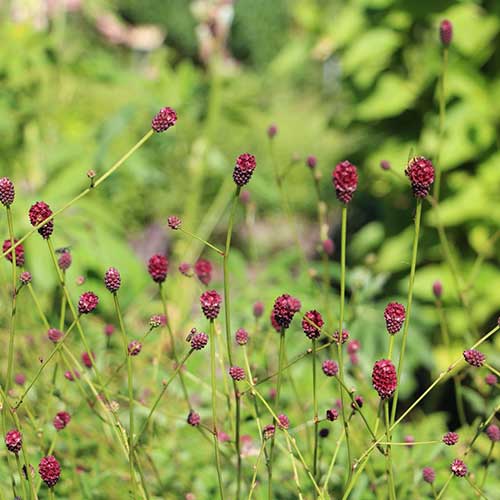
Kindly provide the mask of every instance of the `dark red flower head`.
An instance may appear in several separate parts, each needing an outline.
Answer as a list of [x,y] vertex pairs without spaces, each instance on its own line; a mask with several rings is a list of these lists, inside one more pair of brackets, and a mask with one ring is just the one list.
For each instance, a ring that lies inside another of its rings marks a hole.
[[435,477],[435,472],[433,468],[429,467],[424,467],[422,471],[422,477],[424,481],[430,484],[434,483]]
[[330,421],[334,421],[337,420],[339,415],[337,409],[332,408],[327,410],[326,411],[326,419]]
[[238,366],[231,366],[229,369],[229,374],[233,380],[238,381],[244,380],[245,378],[245,373],[244,369]]
[[356,354],[359,350],[361,346],[361,345],[359,340],[353,340],[349,342],[347,347],[347,351],[349,355]]
[[63,429],[67,426],[71,419],[70,413],[63,411],[62,412],[58,412],[54,418],[53,423],[55,429],[59,431]]
[[168,260],[166,256],[159,254],[155,254],[149,259],[148,266],[148,271],[154,282],[160,283],[164,282],[167,276],[168,270]]
[[131,356],[136,356],[141,353],[142,347],[142,343],[137,340],[132,340],[128,345],[128,354]]
[[41,478],[50,489],[58,482],[60,478],[61,472],[60,464],[54,456],[47,456],[42,458],[39,464],[38,470]]
[[104,282],[106,287],[108,291],[112,293],[116,293],[119,289],[121,285],[121,277],[119,272],[115,267],[110,267],[106,272],[104,278]]
[[[44,221],[53,214],[52,210],[50,209],[49,205],[42,201],[39,201],[32,205],[29,211],[29,215],[30,223],[34,226],[38,225]],[[39,234],[45,239],[48,239],[51,235],[53,231],[54,222],[55,221],[51,220],[38,229]]]
[[15,197],[15,191],[14,186],[11,180],[6,177],[0,178],[0,202],[6,207],[10,206],[13,202]]
[[167,222],[169,227],[174,230],[178,230],[181,226],[182,222],[180,218],[174,215],[172,215],[168,217]]
[[321,336],[320,329],[324,324],[323,318],[319,312],[315,310],[310,311],[306,312],[302,321],[302,327],[304,332],[309,339],[315,339]]
[[439,30],[441,43],[446,47],[450,45],[452,40],[453,34],[453,28],[452,23],[448,20],[444,20],[442,21],[441,21]]
[[500,429],[496,424],[492,424],[487,427],[486,431],[485,431],[489,439],[494,443],[500,441]]
[[12,429],[6,433],[5,438],[5,443],[8,450],[13,453],[18,454],[22,447],[22,436],[20,432],[16,429]]
[[442,296],[443,286],[442,288],[442,283],[438,280],[434,282],[432,288],[434,296],[438,299]]
[[255,156],[248,153],[244,153],[239,156],[236,161],[236,164],[233,171],[233,179],[236,184],[241,187],[248,183],[251,178],[254,171],[256,167],[256,163]]
[[152,329],[167,325],[166,324],[166,316],[162,314],[152,315],[149,321],[149,324]]
[[335,246],[333,240],[329,238],[326,238],[322,243],[323,250],[328,256],[332,256],[334,252],[335,248]]
[[336,166],[332,174],[332,178],[338,200],[347,205],[352,199],[353,195],[357,188],[358,179],[357,170],[355,166],[346,160],[336,165]]
[[449,446],[453,446],[457,443],[459,439],[459,435],[457,433],[453,432],[447,432],[447,433],[443,435],[442,439],[443,443]]
[[384,170],[390,170],[391,166],[389,161],[385,160],[382,160],[380,163],[380,167]]
[[28,271],[24,271],[20,274],[19,278],[22,284],[24,285],[28,285],[32,280],[32,276],[30,272]]
[[243,328],[239,328],[236,332],[235,335],[235,339],[237,344],[241,346],[246,345],[248,341],[249,336],[247,331]]
[[[25,261],[24,248],[22,244],[20,244],[15,248],[16,262],[16,266],[21,267],[24,265]],[[12,248],[10,239],[7,239],[3,242],[2,251],[4,253]],[[4,256],[8,261],[12,262],[12,253],[9,253]],[[18,239],[14,239],[14,243],[18,243]]]
[[212,320],[216,319],[220,311],[222,299],[218,292],[214,290],[210,290],[203,293],[200,297],[200,302],[202,310],[207,319]]
[[195,350],[200,350],[204,348],[207,344],[209,339],[207,335],[203,332],[198,332],[193,335],[191,339],[191,348]]
[[289,429],[290,423],[289,419],[286,414],[279,414],[277,417],[278,425],[280,429],[285,430]]
[[92,351],[91,356],[88,352],[84,352],[83,354],[82,352],[81,359],[82,361],[85,366],[90,369],[91,368],[93,364],[93,360],[95,359],[95,355]]
[[333,335],[332,333],[332,338],[335,343],[338,344],[340,343],[343,344],[349,339],[349,334],[348,330],[344,329],[342,331],[342,337],[340,338],[338,330],[334,331]]
[[61,270],[65,271],[71,266],[72,262],[72,258],[71,254],[69,250],[65,250],[60,253],[60,254],[58,258],[58,265]]
[[177,120],[177,114],[172,108],[168,107],[164,107],[156,114],[152,121],[151,125],[153,130],[158,133],[163,132],[174,126]]
[[79,299],[78,306],[78,310],[80,314],[86,314],[90,313],[95,310],[99,302],[99,297],[90,291],[81,294]]
[[285,329],[289,328],[291,322],[294,316],[301,308],[301,304],[299,300],[293,297],[288,294],[283,294],[275,299],[272,312],[272,317],[276,323],[276,324]]
[[485,383],[491,386],[496,385],[497,381],[498,381],[497,377],[493,374],[487,374],[485,377]]
[[476,367],[480,367],[483,366],[486,356],[482,353],[479,351],[474,349],[470,349],[463,352],[463,355],[466,362],[472,366]]
[[467,467],[463,461],[459,459],[456,459],[451,463],[450,468],[451,472],[457,477],[464,477],[466,476],[468,471]]
[[111,337],[115,331],[115,326],[112,324],[106,324],[104,328],[104,333],[107,337]]
[[306,160],[306,164],[310,169],[314,169],[315,168],[317,164],[317,160],[316,156],[312,155],[309,155]]
[[51,342],[56,343],[63,337],[63,332],[55,328],[50,328],[47,333],[47,336]]
[[428,194],[430,188],[434,181],[435,170],[431,161],[422,156],[411,159],[404,173],[409,177],[415,198],[425,198]]
[[181,262],[178,267],[179,272],[185,276],[188,277],[192,277],[191,266],[189,263],[185,262]]
[[322,363],[322,369],[324,374],[329,377],[332,377],[337,375],[339,370],[338,365],[334,360],[328,359]]
[[262,316],[264,309],[264,304],[260,301],[258,301],[254,303],[253,308],[253,314],[255,318],[258,318]]
[[268,137],[271,139],[275,137],[278,131],[278,129],[276,125],[275,124],[271,124],[268,128],[267,131]]
[[401,304],[396,302],[390,302],[386,307],[384,313],[384,317],[388,333],[394,335],[400,331],[404,323],[406,315],[405,307]]
[[65,372],[64,376],[67,380],[72,381],[76,380],[75,379],[75,376],[78,380],[80,378],[80,374],[77,370],[73,369],[72,371],[69,370]]
[[201,418],[199,414],[195,411],[191,409],[188,415],[187,419],[187,423],[192,426],[196,427],[200,424],[201,420]]
[[397,387],[397,376],[396,369],[391,360],[383,359],[376,362],[374,365],[372,373],[372,382],[373,386],[378,393],[381,399],[386,399],[392,397]]
[[263,429],[263,438],[266,440],[270,439],[275,433],[275,426],[272,424],[267,424]]
[[212,270],[213,270],[211,262],[205,259],[201,258],[195,263],[194,267],[194,271],[200,282],[206,286],[208,286],[212,278]]
[[362,396],[358,395],[354,397],[354,401],[351,404],[351,408],[356,411],[358,408],[362,408],[364,403],[364,400]]

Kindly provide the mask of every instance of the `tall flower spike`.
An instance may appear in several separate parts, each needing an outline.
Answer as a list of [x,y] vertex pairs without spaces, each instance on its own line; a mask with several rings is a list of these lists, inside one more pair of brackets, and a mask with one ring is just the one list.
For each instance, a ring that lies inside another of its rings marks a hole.
[[71,266],[72,262],[72,258],[71,254],[69,250],[65,250],[60,253],[58,260],[58,265],[60,269],[64,271],[68,269]]
[[256,163],[255,156],[248,153],[244,153],[239,156],[236,161],[236,164],[233,171],[233,179],[237,186],[241,187],[245,185],[249,182],[256,167]]
[[106,272],[104,278],[104,282],[106,287],[108,291],[112,293],[116,293],[119,289],[121,285],[121,277],[119,272],[115,267],[110,267]]
[[439,30],[440,34],[440,39],[443,46],[448,47],[451,43],[453,35],[453,28],[452,23],[448,20],[445,20],[441,21]]
[[210,320],[216,319],[220,311],[222,299],[218,292],[214,290],[210,290],[203,293],[200,297],[200,302],[202,310],[206,318]]
[[376,362],[374,365],[372,373],[372,380],[373,386],[378,393],[381,399],[389,399],[394,393],[397,386],[397,376],[396,369],[391,360],[383,359]]
[[433,468],[429,467],[424,467],[422,471],[422,477],[424,481],[430,484],[434,483],[435,477],[435,472]]
[[64,411],[57,413],[53,420],[53,425],[56,430],[59,431],[63,429],[67,426],[71,419],[71,417],[69,413]]
[[357,188],[358,179],[357,168],[347,160],[336,165],[336,166],[332,174],[332,178],[338,200],[347,205],[352,199],[353,195]]
[[168,271],[168,260],[166,256],[159,254],[155,254],[148,260],[148,271],[151,277],[155,282],[160,283],[164,282],[166,279]]
[[451,472],[457,477],[464,477],[466,476],[468,471],[467,467],[463,461],[459,459],[456,459],[451,463],[450,468]]
[[90,291],[89,291],[82,294],[79,299],[78,306],[78,310],[80,314],[86,314],[90,313],[95,310],[99,302],[99,297]]
[[400,331],[404,323],[406,315],[405,307],[401,304],[396,302],[390,302],[386,307],[384,313],[384,318],[386,323],[386,327],[389,334],[394,335]]
[[302,321],[302,328],[307,337],[312,340],[320,337],[320,330],[324,323],[323,319],[320,313],[314,309],[310,311],[306,312]]
[[417,198],[424,198],[428,195],[430,188],[434,181],[435,170],[431,161],[422,156],[414,158],[409,162],[404,174],[409,177],[414,195]]
[[[16,266],[21,267],[24,265],[25,261],[24,246],[21,244],[16,247],[14,251],[16,256]],[[3,253],[11,249],[11,239],[6,239],[3,244],[2,249]],[[12,253],[9,253],[4,256],[8,261],[12,262]],[[18,243],[18,239],[14,239],[14,243]]]
[[41,459],[38,470],[41,478],[49,488],[53,488],[60,478],[61,472],[60,464],[54,456],[49,455]]
[[[29,216],[30,222],[34,227],[38,225],[44,221],[53,214],[52,210],[50,209],[49,205],[42,201],[38,201],[32,205],[29,211]],[[45,239],[49,238],[53,232],[54,222],[52,219],[38,229],[39,234]]]
[[6,177],[0,178],[0,201],[4,206],[9,207],[13,203],[15,196],[15,191],[14,186],[11,180]]
[[294,316],[301,308],[301,304],[299,300],[293,297],[288,294],[283,294],[275,299],[275,300],[272,312],[272,318],[278,326],[286,329],[289,328],[291,322]]
[[22,445],[22,436],[20,432],[16,429],[12,429],[6,433],[5,438],[5,443],[8,450],[13,453],[17,454],[21,451]]
[[463,352],[463,355],[466,362],[472,366],[480,368],[484,363],[486,359],[485,355],[479,351],[474,349],[470,349]]
[[181,227],[182,222],[180,218],[174,215],[168,216],[167,223],[170,229],[177,230]]
[[174,126],[177,120],[177,114],[172,108],[168,107],[164,107],[157,113],[153,119],[151,124],[152,128],[155,132],[160,133],[165,131]]
[[200,350],[204,348],[207,344],[209,339],[207,335],[203,332],[198,332],[193,335],[191,339],[191,348],[195,350]]

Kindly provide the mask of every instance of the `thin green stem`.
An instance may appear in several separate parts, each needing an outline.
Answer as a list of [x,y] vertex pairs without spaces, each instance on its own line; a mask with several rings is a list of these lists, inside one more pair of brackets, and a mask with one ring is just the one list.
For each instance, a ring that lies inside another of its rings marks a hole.
[[392,500],[396,500],[395,485],[394,480],[392,463],[391,442],[390,424],[389,417],[389,404],[387,400],[384,403],[384,408],[385,422],[387,442],[389,443],[387,446],[386,463],[388,478],[389,498]]
[[397,377],[398,383],[396,388],[392,405],[391,422],[393,423],[395,419],[399,394],[399,390],[403,366],[409,327],[412,306],[413,292],[417,258],[421,219],[422,209],[422,201],[419,197],[416,204],[415,225],[414,236],[409,281],[407,303],[406,316],[403,328],[401,348],[399,358],[397,372]]
[[7,205],[6,209],[10,242],[12,251],[11,255],[12,267],[12,298],[11,319],[9,337],[8,358],[8,362],[6,386],[6,392],[8,393],[12,383],[12,378],[14,358],[15,325],[16,314],[17,288],[17,284],[16,253],[14,249],[14,241],[15,241],[12,217],[11,207]]
[[[19,481],[21,483],[23,494],[23,499],[28,499],[29,497],[28,496],[26,487],[25,482],[23,478],[23,474],[20,459],[18,454],[16,452],[15,456],[17,468],[18,469]],[[27,475],[31,472],[27,470]]]
[[[313,391],[314,432],[314,439],[313,462],[313,474],[316,480],[318,476],[318,433],[319,429],[318,410],[317,391],[316,368],[316,362],[317,358],[316,349],[316,341],[314,338],[312,341],[312,348],[313,352],[312,357],[312,369]],[[316,492],[314,496],[316,497]]]
[[201,242],[205,245],[219,254],[219,255],[224,256],[224,252],[215,246],[204,239],[189,231],[181,227],[178,229],[188,236],[192,238],[196,239]]
[[439,132],[438,151],[436,157],[436,176],[433,194],[438,202],[440,197],[441,175],[442,169],[441,170],[440,159],[444,140],[445,124],[446,100],[445,87],[448,63],[448,47],[443,47],[442,73],[439,82]]
[[484,366],[490,371],[498,377],[500,378],[500,372],[497,370],[492,366],[488,363],[484,362]]
[[450,473],[445,483],[439,492],[436,498],[436,500],[438,500],[442,497],[446,490],[453,476],[453,473]]
[[265,448],[265,441],[262,441],[260,449],[257,458],[256,462],[253,467],[254,470],[248,496],[248,500],[252,500],[253,493],[257,484],[257,477],[258,467],[263,454],[263,452]]

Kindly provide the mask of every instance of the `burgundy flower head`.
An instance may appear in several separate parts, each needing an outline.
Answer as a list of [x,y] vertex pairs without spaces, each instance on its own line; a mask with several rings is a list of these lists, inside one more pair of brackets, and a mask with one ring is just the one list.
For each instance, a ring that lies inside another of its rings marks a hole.
[[412,448],[415,442],[415,439],[413,435],[407,435],[404,437],[404,441],[410,449],[411,448]]
[[448,433],[444,434],[442,439],[443,443],[449,446],[453,446],[457,443],[459,439],[459,435],[457,433],[453,432],[446,432]]
[[361,346],[361,344],[359,340],[353,340],[349,342],[347,347],[347,351],[349,355],[356,354],[359,350]]
[[500,429],[496,424],[492,424],[487,427],[486,432],[487,435],[490,440],[494,443],[500,441]]
[[273,437],[275,433],[275,426],[272,424],[267,424],[263,429],[263,437],[266,441],[267,440]]
[[401,304],[396,302],[390,302],[386,307],[384,313],[384,317],[388,333],[394,335],[400,331],[404,323],[406,315],[405,307]]
[[182,222],[180,218],[174,215],[172,215],[168,217],[167,222],[169,227],[174,230],[178,230],[181,226]]
[[56,343],[63,337],[63,332],[55,328],[50,328],[47,333],[47,336],[51,342]]
[[362,408],[363,404],[364,404],[364,400],[362,396],[357,395],[357,396],[354,397],[354,401],[351,403],[351,407],[353,410],[357,410],[358,408]]
[[0,178],[0,201],[4,206],[9,207],[13,203],[15,196],[15,191],[14,186],[11,180],[6,177]]
[[290,422],[288,417],[284,414],[280,414],[277,416],[278,426],[279,428],[283,430],[288,430],[290,425]]
[[200,297],[200,302],[202,310],[204,314],[207,319],[212,320],[216,319],[220,311],[222,299],[218,292],[214,290],[210,290],[203,293]]
[[206,286],[208,286],[212,278],[212,270],[213,270],[211,262],[207,260],[202,258],[197,261],[194,266],[194,271],[200,282]]
[[443,46],[448,47],[451,43],[453,35],[453,28],[452,23],[448,20],[445,20],[441,21],[439,30],[440,34],[440,39]]
[[153,130],[158,133],[163,132],[174,126],[177,120],[177,114],[172,108],[168,107],[164,107],[156,114],[152,121],[151,125]]
[[63,429],[67,426],[71,419],[70,413],[63,411],[62,412],[58,412],[54,418],[53,423],[54,426],[57,431],[59,431]]
[[90,313],[95,310],[99,302],[99,297],[90,291],[81,294],[79,299],[78,306],[78,310],[80,314],[86,314]]
[[239,156],[236,161],[236,164],[233,171],[233,179],[237,186],[241,187],[248,183],[251,178],[254,171],[256,167],[256,163],[255,156],[248,153],[244,153]]
[[128,345],[128,354],[131,356],[136,356],[141,353],[142,347],[142,343],[137,340],[132,340]]
[[[16,258],[16,266],[21,267],[24,265],[25,261],[24,248],[22,244],[20,244],[14,250]],[[2,250],[2,254],[11,249],[11,239],[6,239],[3,243]],[[8,261],[12,262],[12,253],[9,253],[4,256]],[[14,239],[14,243],[18,243],[18,239]]]
[[330,421],[333,421],[337,420],[339,415],[337,409],[333,408],[326,410],[326,419]]
[[258,318],[262,316],[264,309],[264,304],[260,301],[258,301],[254,303],[253,308],[253,314],[255,318]]
[[20,432],[16,429],[12,429],[6,433],[5,438],[5,443],[8,450],[13,453],[17,454],[21,451],[22,445],[22,436]]
[[386,399],[392,397],[397,387],[397,377],[396,368],[390,360],[384,359],[375,362],[372,372],[372,382],[373,386],[378,393],[381,399]]
[[338,330],[334,331],[333,335],[332,333],[332,338],[335,343],[338,344],[340,343],[343,344],[349,339],[349,334],[348,330],[344,329],[342,331],[342,338],[340,338]]
[[233,380],[238,381],[244,380],[245,378],[245,374],[244,369],[238,366],[231,366],[229,369],[229,374]]
[[71,382],[75,380],[75,376],[78,379],[80,379],[80,374],[77,370],[73,369],[72,371],[69,370],[65,372],[64,377]]
[[15,376],[14,380],[16,384],[22,386],[25,384],[26,380],[26,378],[24,374],[22,373],[17,373]]
[[61,472],[60,464],[54,456],[47,456],[42,458],[39,464],[38,470],[41,478],[49,488],[53,488],[60,478]]
[[302,321],[302,327],[304,332],[308,338],[312,340],[320,337],[320,329],[324,324],[323,318],[319,312],[315,310],[310,311],[306,312]]
[[65,271],[71,266],[72,262],[72,257],[70,251],[66,250],[65,250],[60,253],[60,254],[58,258],[58,265],[61,270]]
[[337,375],[339,370],[338,365],[334,360],[328,359],[322,363],[322,369],[324,374],[329,377],[332,377]]
[[24,271],[20,274],[19,279],[23,285],[28,285],[32,280],[32,276],[30,272],[28,271]]
[[309,155],[306,160],[306,164],[310,169],[314,169],[315,168],[317,164],[317,160],[316,156],[312,155]]
[[382,160],[380,163],[380,167],[384,170],[390,170],[391,166],[389,161],[385,160]]
[[435,477],[435,472],[433,468],[431,467],[424,467],[422,471],[422,477],[424,481],[430,484],[434,483]]
[[404,173],[409,177],[415,198],[425,198],[428,194],[430,188],[434,181],[435,170],[431,161],[422,156],[411,159]]
[[81,356],[82,361],[85,366],[90,369],[92,367],[93,363],[93,359],[95,359],[95,356],[93,352],[92,351],[91,356],[88,352],[84,352]]
[[490,373],[485,376],[485,381],[488,385],[492,386],[496,384],[498,380],[496,376],[495,375]]
[[106,272],[104,278],[104,282],[106,287],[108,291],[112,293],[116,293],[119,289],[121,285],[121,277],[119,272],[115,267],[110,267]]
[[241,346],[246,345],[248,341],[249,336],[247,331],[243,328],[239,328],[236,332],[235,335],[235,339],[237,344]]
[[275,124],[271,124],[268,128],[267,131],[268,137],[271,139],[275,137],[278,131],[278,129],[276,125]]
[[188,415],[187,419],[187,423],[192,426],[196,427],[200,424],[201,420],[201,418],[199,414],[195,411],[191,409]]
[[[42,201],[39,201],[32,205],[29,211],[29,215],[30,223],[34,226],[38,225],[44,221],[53,214],[52,210],[50,209],[49,205]],[[39,234],[45,239],[48,239],[51,235],[53,231],[54,222],[55,221],[51,220],[45,224],[38,229]]]
[[148,266],[148,271],[154,282],[160,283],[164,282],[167,276],[168,270],[168,259],[163,255],[159,254],[155,254],[149,259]]
[[272,312],[272,316],[276,323],[281,327],[285,329],[289,328],[289,327],[294,315],[300,310],[301,304],[299,300],[293,297],[288,294],[284,294],[276,298],[273,308]]
[[106,324],[104,328],[104,333],[107,337],[111,337],[115,331],[115,326],[112,324]]
[[472,366],[477,367],[482,367],[486,359],[485,355],[479,351],[474,349],[469,349],[471,350],[465,350],[463,353],[464,358],[466,362]]
[[335,248],[335,246],[333,240],[329,238],[328,238],[324,240],[322,244],[323,250],[328,256],[332,256],[334,252]]
[[353,195],[357,188],[358,179],[357,170],[355,166],[346,160],[336,165],[336,166],[332,174],[332,178],[338,200],[347,205],[352,199]]
[[442,283],[438,280],[434,282],[432,288],[435,298],[439,299],[442,295],[443,287],[442,288]]
[[456,459],[451,463],[450,468],[451,472],[457,477],[464,477],[466,476],[468,471],[467,467],[463,461],[459,459]]
[[152,315],[149,321],[149,324],[152,329],[167,325],[166,324],[166,316],[162,314]]
[[193,335],[191,339],[191,348],[195,350],[200,350],[204,348],[207,344],[209,339],[207,335],[203,332],[198,332]]
[[188,277],[192,277],[191,266],[189,263],[185,262],[181,262],[178,267],[179,272],[185,276]]

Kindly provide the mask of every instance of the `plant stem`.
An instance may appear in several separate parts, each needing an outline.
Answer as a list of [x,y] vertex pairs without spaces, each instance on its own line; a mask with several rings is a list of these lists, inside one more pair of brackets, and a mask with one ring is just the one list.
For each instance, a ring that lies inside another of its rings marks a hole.
[[395,500],[396,498],[394,479],[393,473],[391,451],[391,439],[389,416],[389,404],[387,399],[384,403],[384,408],[385,422],[387,442],[390,443],[387,445],[386,462],[388,477],[389,498],[392,500]]
[[488,469],[491,459],[493,451],[495,445],[495,441],[492,441],[490,445],[490,449],[489,450],[484,468],[483,476],[480,483],[480,488],[481,490],[484,486],[487,476]]
[[[15,453],[16,464],[17,466],[19,477],[19,481],[21,484],[23,492],[23,499],[27,499],[29,498],[27,492],[25,482],[24,482],[22,469],[19,456],[18,453]],[[27,474],[31,473],[29,472],[31,471],[27,470]]]
[[134,465],[134,406],[133,383],[133,369],[131,356],[128,352],[128,342],[121,310],[118,299],[117,292],[113,293],[113,298],[115,310],[118,320],[123,343],[124,353],[126,357],[127,361],[128,389],[129,403],[129,434],[128,438],[129,446],[129,469],[134,497],[138,496]]
[[221,500],[224,500],[224,495],[221,471],[218,437],[217,426],[216,391],[216,370],[215,347],[215,329],[214,320],[211,318],[209,331],[210,335],[210,348],[211,370],[211,381],[212,391],[211,395],[212,405],[213,432],[215,460],[219,487],[219,492]]
[[402,372],[409,326],[411,314],[414,284],[419,240],[422,208],[422,201],[419,197],[416,204],[415,225],[413,245],[409,281],[407,303],[406,316],[403,328],[402,341],[397,370],[397,384],[392,405],[391,419],[391,423],[394,422],[396,414]]
[[[313,463],[313,475],[317,481],[318,475],[318,435],[319,427],[318,412],[317,391],[316,368],[316,341],[314,338],[312,341],[312,347],[313,351],[312,358],[312,368],[313,390],[314,433],[314,440]],[[314,495],[316,498],[316,491]]]
[[256,478],[257,480],[257,473],[259,464],[262,457],[263,452],[265,448],[265,441],[262,441],[261,445],[254,468],[254,472],[252,478],[251,484],[248,497],[248,500],[251,500],[255,488],[257,483]]
[[453,473],[450,473],[445,483],[439,492],[436,498],[436,500],[438,500],[442,497],[446,490],[453,476]]
[[443,47],[442,73],[439,82],[439,131],[438,152],[436,156],[436,176],[433,194],[437,201],[439,201],[441,180],[441,170],[440,162],[441,152],[444,140],[445,123],[446,101],[445,89],[448,61],[448,47]]
[[191,232],[184,229],[184,228],[181,227],[178,229],[188,236],[198,240],[199,241],[219,254],[219,255],[224,256],[224,252],[204,239]]

